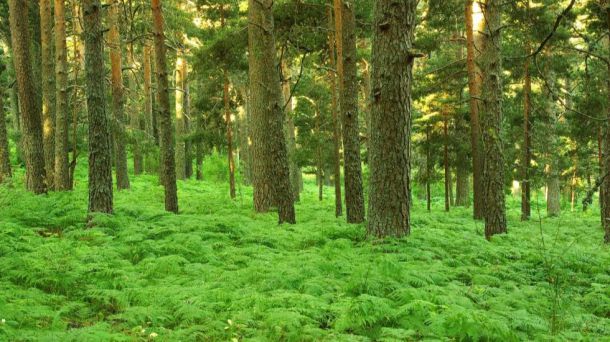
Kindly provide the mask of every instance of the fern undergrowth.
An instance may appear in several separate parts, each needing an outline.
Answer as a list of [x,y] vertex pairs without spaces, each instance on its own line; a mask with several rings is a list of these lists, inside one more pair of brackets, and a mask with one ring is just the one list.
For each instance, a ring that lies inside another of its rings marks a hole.
[[297,207],[298,225],[277,226],[275,214],[256,214],[252,211],[250,187],[240,186],[237,200],[228,199],[228,186],[218,179],[178,183],[181,212],[178,216],[163,212],[163,192],[155,175],[132,178],[132,189],[115,194],[115,215],[94,217],[95,228],[86,229],[86,170],[78,168],[76,191],[37,196],[25,192],[19,179],[0,187],[0,341],[367,341],[453,340],[458,341],[508,341],[529,340],[604,341],[610,336],[610,251],[602,243],[598,213],[567,212],[558,218],[535,217],[531,222],[519,222],[518,200],[509,198],[509,234],[484,240],[482,223],[471,220],[469,209],[455,208],[449,213],[442,212],[440,197],[429,214],[420,200],[415,202],[411,237],[378,241],[366,240],[364,225],[349,225],[334,217],[333,188],[325,188],[325,200],[318,202],[316,185],[308,183]]

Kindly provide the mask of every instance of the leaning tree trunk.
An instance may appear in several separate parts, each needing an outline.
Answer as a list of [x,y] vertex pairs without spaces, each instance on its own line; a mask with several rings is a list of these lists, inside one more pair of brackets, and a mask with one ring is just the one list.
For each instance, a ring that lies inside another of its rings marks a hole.
[[157,77],[157,92],[159,112],[158,116],[159,120],[161,153],[162,169],[162,179],[165,190],[165,209],[171,212],[178,213],[178,205],[176,175],[176,167],[174,150],[175,148],[175,140],[170,111],[168,78],[164,29],[164,22],[161,4],[161,0],[151,0],[151,4],[153,16],[154,28],[153,32],[155,44],[155,53]]
[[277,205],[279,213],[279,222],[296,223],[294,201],[291,189],[288,156],[283,126],[285,113],[280,81],[276,66],[276,49],[274,33],[273,6],[273,0],[248,0],[248,13],[249,23],[248,27],[249,43],[249,68],[251,99],[253,168],[254,202],[255,211],[264,212],[269,210],[271,206]]
[[504,187],[505,169],[503,146],[501,138],[502,106],[502,86],[501,25],[502,5],[501,0],[486,0],[483,5],[485,27],[481,54],[479,63],[483,74],[482,90],[481,94],[483,106],[481,113],[481,118],[484,153],[483,185],[485,204],[485,237],[489,239],[496,234],[507,233],[507,228]]
[[112,167],[111,162],[110,131],[109,122],[105,107],[104,67],[103,34],[104,29],[102,23],[102,6],[99,0],[83,0],[85,48],[85,65],[89,130],[89,212],[113,213]]
[[[333,162],[334,178],[335,200],[335,214],[337,218],[343,214],[342,200],[341,181],[341,126],[339,116],[337,96],[337,80],[336,73],[332,70],[328,70],[329,79],[329,83],[331,90],[331,106],[333,125]],[[327,11],[327,14],[329,22],[329,35],[328,39],[329,49],[329,59],[330,69],[334,68],[337,64],[335,55],[336,51],[335,47],[336,43],[334,29],[333,10],[329,7]]]
[[[475,219],[483,219],[484,214],[483,163],[481,132],[481,125],[479,115],[482,105],[479,99],[481,95],[481,72],[476,62],[481,46],[481,40],[484,22],[478,0],[466,0],[466,26],[467,48],[467,64],[470,98],[470,113],[471,135],[471,142],[473,165],[473,215]],[[477,16],[477,28],[474,27],[474,17]]]
[[111,69],[112,99],[113,119],[113,125],[111,125],[113,134],[115,150],[116,176],[117,190],[127,189],[130,187],[127,163],[126,137],[125,126],[126,120],[124,110],[124,96],[122,72],[122,63],[121,40],[119,28],[119,0],[112,0],[109,11],[110,27],[109,38]]
[[413,37],[415,29],[417,0],[406,0],[397,2],[392,0],[378,0],[375,6],[373,29],[371,127],[370,156],[370,184],[368,234],[379,237],[408,235],[410,231],[410,178],[411,98],[412,70],[415,56],[412,47]]
[[28,2],[20,0],[9,0],[9,7],[10,27],[13,52],[13,59],[20,101],[22,124],[22,145],[26,167],[26,185],[29,190],[37,194],[46,193],[47,189],[43,146],[41,110],[36,93],[36,88],[30,55],[30,41],[28,11]]
[[55,161],[54,165],[55,171],[54,175],[55,177],[54,185],[56,190],[61,191],[66,191],[71,189],[68,155],[68,96],[68,68],[67,55],[66,32],[65,9],[64,0],[54,0],[54,7],[55,29],[55,53],[56,57],[55,72],[56,86],[55,84],[56,96],[56,117],[55,130],[56,134],[55,143]]
[[[9,150],[8,140],[8,136],[4,106],[4,88],[0,86],[0,184],[5,180],[11,177],[11,170]],[[4,67],[0,64],[0,70]]]
[[53,28],[51,6],[51,0],[39,0],[41,45],[41,58],[42,103],[43,141],[46,178],[48,189],[53,189],[55,157],[55,106],[54,99],[55,91],[53,47]]
[[353,3],[349,4],[339,0],[335,0],[335,5],[337,41],[340,100],[340,109],[342,117],[344,154],[344,170],[346,213],[347,223],[360,223],[364,221],[365,215],[360,148],[358,116],[357,56],[356,45],[355,16]]

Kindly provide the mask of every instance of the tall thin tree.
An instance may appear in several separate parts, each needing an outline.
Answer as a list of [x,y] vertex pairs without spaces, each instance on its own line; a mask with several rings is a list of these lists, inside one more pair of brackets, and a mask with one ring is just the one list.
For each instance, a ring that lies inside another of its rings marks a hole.
[[165,190],[165,209],[171,212],[178,213],[178,203],[176,177],[175,148],[175,140],[170,111],[168,78],[163,13],[161,5],[161,0],[151,0],[154,27],[155,53],[157,81],[158,114],[160,131],[161,159],[163,164],[162,169],[162,180]]
[[41,65],[42,95],[42,111],[43,133],[43,139],[46,179],[48,188],[53,190],[55,157],[55,105],[54,100],[55,92],[53,46],[53,14],[51,8],[51,0],[39,0],[40,24]]
[[65,0],[54,0],[54,7],[55,33],[55,49],[56,61],[55,66],[56,114],[55,133],[56,131],[55,148],[55,178],[54,185],[56,190],[61,191],[66,191],[71,189],[69,170],[68,153],[68,71],[67,53],[66,32],[65,5]]

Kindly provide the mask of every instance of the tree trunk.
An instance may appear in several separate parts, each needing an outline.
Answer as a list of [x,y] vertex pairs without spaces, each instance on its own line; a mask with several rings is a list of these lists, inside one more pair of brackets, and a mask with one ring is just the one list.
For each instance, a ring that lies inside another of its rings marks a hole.
[[[606,244],[610,244],[610,205],[608,205],[610,202],[610,177],[605,177],[602,187],[603,189],[603,206],[602,215],[603,226],[605,230],[605,235],[604,240]],[[602,169],[602,176],[609,172],[610,172],[610,130],[608,127],[605,135],[604,154],[604,166]],[[608,124],[610,124],[610,77],[607,80],[607,115]],[[606,25],[609,31],[610,29],[610,4],[605,0],[604,1],[607,22]],[[610,36],[608,36],[609,44],[609,56],[610,54]],[[610,63],[608,66],[608,76],[610,76]]]
[[294,122],[292,117],[293,113],[293,101],[291,91],[291,86],[290,82],[291,78],[290,69],[284,60],[282,61],[282,73],[283,77],[282,84],[283,95],[286,109],[286,135],[290,168],[290,177],[292,190],[295,202],[300,201],[300,194],[301,188],[300,179],[301,170],[296,161],[295,152],[296,154],[296,135]]
[[[8,140],[8,136],[4,106],[4,88],[0,86],[0,184],[4,181],[12,176],[11,170],[9,149]],[[3,69],[3,65],[0,65],[0,70]]]
[[182,180],[186,179],[186,158],[185,153],[186,149],[184,140],[186,131],[185,125],[184,108],[184,72],[186,69],[186,63],[183,54],[180,50],[176,59],[175,82],[175,106],[176,124],[175,122],[176,130],[176,151],[175,155],[176,165],[176,175],[177,179]]
[[430,132],[431,128],[429,124],[426,127],[426,193],[427,211],[430,212],[431,210],[431,178],[433,167],[432,163],[431,150],[430,145],[431,147],[431,140],[430,136],[431,134]]
[[472,147],[473,173],[473,215],[475,219],[483,219],[484,210],[483,167],[482,141],[481,138],[481,125],[479,115],[482,105],[480,100],[482,79],[480,70],[476,62],[476,60],[481,50],[481,43],[483,27],[485,23],[478,1],[470,0],[466,0],[466,26],[467,48],[467,64],[469,85],[470,101],[471,149]]
[[[154,142],[153,116],[152,97],[152,80],[151,57],[151,45],[145,44],[143,51],[143,75],[144,107],[145,135],[147,141]],[[155,159],[151,152],[147,149],[145,157],[145,168],[148,173],[154,173],[156,164]]]
[[344,159],[345,197],[348,223],[360,223],[364,221],[365,215],[362,179],[358,117],[357,59],[354,3],[347,4],[340,0],[334,0],[336,20],[335,22],[337,39],[339,86],[340,94],[340,110],[342,115],[343,133]]
[[22,145],[26,167],[26,185],[29,190],[37,194],[46,193],[47,189],[43,146],[41,110],[36,93],[36,89],[30,55],[30,41],[28,11],[28,2],[20,0],[9,0],[9,7],[10,27],[13,52],[13,60],[19,94],[22,122]]
[[45,167],[47,187],[53,190],[55,157],[55,107],[54,98],[55,92],[53,46],[53,22],[51,8],[51,0],[39,0],[41,45],[41,54],[42,106],[43,140]]
[[231,199],[236,199],[235,176],[235,165],[233,153],[233,139],[232,122],[229,97],[229,82],[228,73],[226,69],[223,71],[224,75],[224,82],[223,93],[225,116],[225,121],[227,126],[226,130],[227,140],[227,151],[228,157],[229,177],[230,195]]
[[416,22],[417,0],[408,0],[397,2],[390,0],[378,0],[375,5],[373,31],[372,76],[371,136],[369,209],[368,234],[379,237],[408,235],[410,231],[410,178],[411,101],[412,68],[415,57],[412,50],[412,45]]
[[[547,190],[547,215],[551,217],[559,216],[561,212],[561,200],[560,177],[561,172],[559,163],[560,157],[559,152],[561,148],[561,144],[559,136],[559,115],[557,106],[555,105],[556,99],[551,89],[554,87],[556,74],[549,70],[550,66],[546,66],[547,71],[545,76],[547,85],[550,89],[546,89],[545,94],[547,102],[544,111],[547,116],[546,121],[546,130],[545,134],[548,140],[545,145],[547,158],[545,170],[545,174]],[[550,54],[547,59],[547,63],[550,63]]]
[[261,212],[268,211],[272,205],[278,205],[279,217],[279,222],[295,223],[295,212],[290,180],[289,164],[283,126],[284,120],[284,112],[279,74],[277,70],[275,39],[274,35],[273,0],[248,0],[249,68],[251,100],[253,155],[254,206],[256,211]]
[[444,169],[444,185],[445,189],[444,193],[445,197],[445,211],[448,212],[450,211],[451,199],[451,190],[452,186],[451,177],[451,172],[449,162],[449,148],[448,125],[448,116],[447,109],[444,109],[443,117],[444,117],[443,123],[444,145],[444,155],[443,159]]
[[119,27],[119,8],[120,4],[118,0],[112,0],[109,10],[109,20],[110,24],[109,41],[110,50],[111,72],[112,96],[113,121],[112,128],[115,151],[116,175],[117,190],[127,189],[130,187],[127,163],[126,138],[125,128],[126,120],[124,109],[124,96],[122,72],[122,62],[121,41]]
[[85,48],[85,61],[88,116],[89,120],[89,212],[113,213],[112,167],[111,162],[110,130],[105,103],[105,82],[101,81],[105,79],[104,71],[102,10],[102,6],[99,0],[83,0]]
[[161,0],[151,0],[151,4],[154,24],[155,57],[156,61],[157,83],[157,92],[159,112],[160,142],[161,148],[162,174],[162,178],[165,189],[165,209],[171,212],[178,213],[178,205],[176,175],[176,167],[174,150],[175,148],[175,140],[171,117],[169,99],[169,92],[167,68],[165,39],[164,30],[164,22],[161,5]]
[[[129,125],[133,133],[131,137],[134,168],[134,175],[141,175],[144,170],[144,160],[142,152],[142,145],[140,140],[141,136],[140,132],[142,127],[141,112],[139,106],[136,86],[135,75],[136,69],[137,67],[135,62],[133,41],[128,44],[127,53],[127,61],[129,69],[127,76],[128,82],[128,89],[130,96],[128,97]],[[130,41],[134,38],[130,37]]]
[[[522,179],[521,186],[522,190],[521,213],[521,220],[526,221],[530,219],[531,215],[531,191],[530,170],[532,157],[531,144],[531,86],[530,63],[530,58],[526,58],[524,69],[525,76],[524,81],[524,136],[522,152],[523,153],[522,168]],[[529,54],[531,49],[527,43],[526,53]],[[528,1],[528,11],[529,9],[529,0]]]
[[[341,126],[339,118],[337,95],[337,81],[336,72],[329,70],[328,73],[331,92],[331,107],[333,122],[333,159],[335,198],[335,214],[337,218],[343,214],[342,200],[341,181],[341,143],[342,139],[341,134]],[[335,55],[336,50],[335,47],[336,38],[335,40],[333,13],[332,9],[328,7],[327,12],[329,23],[329,59],[330,67],[333,68],[337,65]]]
[[[82,13],[79,1],[73,1],[72,14],[72,25],[74,33],[73,42],[74,55],[73,76],[75,86],[73,91],[72,110],[72,159],[69,166],[69,171],[70,187],[73,188],[74,184],[74,174],[78,159],[78,127],[79,115],[81,111],[81,107],[79,104],[79,81],[80,71],[85,69],[84,52],[84,47],[82,43],[83,29],[83,20]],[[86,112],[86,106],[82,109]]]
[[470,203],[469,198],[469,172],[468,168],[464,163],[458,162],[458,164],[456,167],[456,198],[455,205],[458,206],[468,207]]
[[485,206],[485,237],[489,239],[496,234],[507,233],[507,228],[504,187],[505,169],[503,146],[501,138],[502,106],[502,87],[501,24],[502,7],[501,0],[486,0],[483,6],[485,27],[480,61],[483,77],[481,97],[482,97],[483,109],[480,113],[485,157],[483,179]]
[[57,191],[67,191],[71,189],[68,156],[68,97],[68,71],[67,52],[65,11],[64,0],[54,0],[54,7],[55,29],[55,51],[56,61],[55,68],[56,112],[55,135],[54,186]]
[[[185,123],[185,127],[186,135],[189,136],[191,132],[190,105],[190,88],[188,76],[188,72],[184,72],[187,77],[184,81],[184,103]],[[190,138],[185,140],[185,175],[188,180],[193,176],[193,168],[192,161],[193,163],[192,148],[192,143]]]
[[244,100],[244,105],[240,113],[239,135],[240,139],[239,154],[239,165],[241,172],[243,181],[245,185],[251,185],[252,183],[251,167],[252,163],[250,144],[251,139],[250,136],[250,128],[249,97],[247,87],[243,87],[241,90],[242,96]]

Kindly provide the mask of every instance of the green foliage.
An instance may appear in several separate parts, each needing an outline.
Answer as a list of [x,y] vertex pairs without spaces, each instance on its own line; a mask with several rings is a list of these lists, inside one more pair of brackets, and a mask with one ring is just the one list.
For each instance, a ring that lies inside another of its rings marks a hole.
[[116,193],[116,214],[94,217],[94,228],[85,228],[86,190],[84,163],[77,171],[77,189],[71,193],[52,193],[47,196],[34,196],[22,190],[21,174],[0,189],[0,321],[0,340],[21,341],[147,341],[206,340],[311,341],[400,341],[445,339],[464,341],[567,340],[602,340],[610,334],[610,252],[600,244],[597,215],[576,213],[538,223],[520,223],[517,202],[509,199],[510,233],[488,242],[482,238],[482,224],[471,221],[469,211],[457,208],[449,214],[441,212],[441,200],[434,201],[434,211],[429,215],[420,201],[415,204],[412,237],[398,240],[372,241],[365,238],[363,225],[346,225],[341,218],[334,219],[332,188],[325,188],[325,201],[318,202],[316,186],[309,179],[297,210],[300,224],[293,226],[277,226],[274,214],[254,215],[251,209],[250,188],[242,188],[237,200],[229,201],[222,155],[215,154],[204,162],[204,182],[187,181],[179,184],[183,211],[178,216],[163,212],[163,192],[155,175],[133,178],[133,189]]

